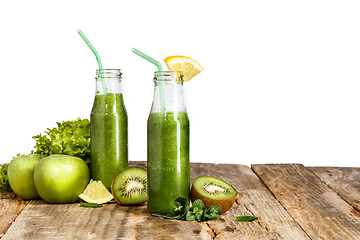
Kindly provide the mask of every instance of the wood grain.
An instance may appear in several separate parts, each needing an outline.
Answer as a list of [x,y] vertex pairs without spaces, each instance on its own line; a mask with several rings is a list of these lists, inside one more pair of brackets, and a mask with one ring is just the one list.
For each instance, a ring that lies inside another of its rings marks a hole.
[[269,165],[252,165],[252,168],[269,189],[283,206],[300,225],[305,232],[313,239],[360,239],[360,214],[350,205],[346,202],[323,182],[310,170],[306,169],[303,165],[297,164],[271,164]]
[[[307,169],[301,165],[288,164],[274,165],[252,165],[253,170],[244,165],[191,163],[191,183],[197,176],[206,175],[218,177],[228,182],[236,188],[239,194],[236,202],[228,212],[220,216],[218,220],[201,223],[165,219],[152,216],[147,212],[146,205],[126,207],[114,203],[106,204],[101,208],[88,208],[80,207],[78,203],[70,204],[47,204],[41,200],[23,201],[14,195],[1,192],[0,201],[0,238],[5,239],[163,239],[360,239],[360,213],[356,210],[359,206],[359,169],[352,168],[313,168]],[[258,221],[247,223],[235,222],[234,218],[240,215],[251,215],[259,217]],[[146,169],[146,162],[130,162],[130,166],[139,166]]]
[[18,197],[12,192],[8,192],[1,188],[0,189],[0,239],[8,229],[10,226],[25,207],[29,202],[30,201],[25,201]]
[[194,222],[167,220],[149,215],[145,206],[130,207],[120,206],[116,203],[106,204],[101,208],[87,208],[81,207],[77,204],[47,204],[42,201],[32,201],[22,212],[3,237],[2,240],[13,239],[183,239],[189,237],[192,239],[213,239],[213,232],[204,224],[197,224]]
[[[225,164],[215,164],[193,163],[191,170],[191,183],[197,176],[206,175],[217,177],[226,181],[236,188],[238,192],[238,197],[236,202],[228,212],[220,216],[218,221],[208,221],[207,223],[213,230],[215,234],[215,239],[305,239],[309,239],[305,232],[301,228],[284,209],[278,201],[273,196],[249,167],[243,165]],[[243,223],[234,221],[235,216],[250,215],[259,217],[259,221],[255,221],[250,223]]]
[[347,202],[351,205],[358,211],[360,212],[360,168],[338,167],[311,167],[307,168],[314,172],[317,176]]
[[[299,226],[275,199],[249,167],[240,165],[222,165],[193,163],[191,167],[191,182],[196,177],[202,175],[210,175],[221,178],[233,185],[239,191],[239,197],[231,210],[223,215],[216,221],[208,221],[204,223],[169,220],[152,216],[147,212],[146,205],[132,207],[120,206],[115,203],[105,204],[103,208],[84,208],[74,204],[47,204],[41,200],[31,202],[16,219],[2,239],[115,239],[239,239],[309,239]],[[248,223],[242,223],[234,221],[236,215],[257,215],[261,220]],[[146,162],[131,162],[131,166],[140,166],[146,168]]]
[[[33,201],[26,207],[22,213],[11,226],[2,239],[104,239],[185,239],[214,239],[214,232],[204,223],[169,220],[151,216],[147,211],[146,205],[128,207],[119,205],[115,203],[105,204],[103,208],[87,208],[81,207],[77,204],[48,204],[41,200],[37,201]],[[146,169],[146,162],[130,162],[130,166],[138,166]]]

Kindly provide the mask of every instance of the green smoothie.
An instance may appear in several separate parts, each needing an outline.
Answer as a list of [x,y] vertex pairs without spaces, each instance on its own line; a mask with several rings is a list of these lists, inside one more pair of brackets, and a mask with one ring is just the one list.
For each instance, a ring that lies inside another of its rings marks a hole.
[[176,114],[169,112],[164,114],[158,113],[151,113],[148,120],[148,166],[148,209],[151,214],[161,214],[170,212],[174,201],[179,197],[190,199],[190,173],[189,150],[189,119],[187,113],[181,112]]
[[118,93],[110,93],[106,95],[96,95],[91,114],[91,165],[90,163],[91,178],[95,180],[101,180],[104,185],[109,189],[110,189],[113,178],[118,171],[128,166],[128,125],[127,114],[123,100],[123,95]]

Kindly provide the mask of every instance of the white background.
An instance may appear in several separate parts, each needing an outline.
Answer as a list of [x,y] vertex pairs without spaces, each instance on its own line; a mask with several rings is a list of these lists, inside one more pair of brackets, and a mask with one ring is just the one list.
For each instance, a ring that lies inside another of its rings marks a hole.
[[89,117],[95,92],[95,70],[97,66],[94,55],[76,32],[80,27],[100,54],[105,68],[122,68],[126,104],[129,120],[129,159],[134,160],[146,160],[146,124],[152,100],[154,66],[132,53],[130,48],[135,47],[156,59],[161,60],[170,55],[183,55],[192,57],[203,65],[206,70],[186,84],[187,106],[191,123],[191,162],[239,163],[249,165],[255,163],[301,163],[305,165],[342,166],[360,166],[360,13],[360,1],[303,0],[299,1],[225,1],[88,1],[2,1],[0,5],[0,65],[1,73],[0,162],[7,162],[18,153],[28,153],[33,149],[34,141],[31,137],[55,125],[59,121]]

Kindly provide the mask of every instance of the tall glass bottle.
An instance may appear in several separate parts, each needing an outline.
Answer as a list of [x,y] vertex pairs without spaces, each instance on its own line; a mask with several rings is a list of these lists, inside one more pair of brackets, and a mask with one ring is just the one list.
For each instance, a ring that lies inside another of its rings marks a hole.
[[96,93],[90,119],[91,133],[91,162],[90,166],[91,178],[95,180],[101,180],[104,185],[109,189],[110,189],[113,178],[118,171],[128,166],[128,121],[126,109],[124,103],[121,84],[122,76],[120,69],[104,69],[102,76],[106,84],[108,93],[104,93],[99,70],[96,73]]
[[154,83],[154,96],[151,111],[148,119],[147,132],[147,150],[148,184],[148,211],[153,215],[166,213],[171,211],[174,201],[179,197],[190,198],[190,172],[189,149],[189,120],[184,102],[183,91],[183,82],[181,72],[155,72]]

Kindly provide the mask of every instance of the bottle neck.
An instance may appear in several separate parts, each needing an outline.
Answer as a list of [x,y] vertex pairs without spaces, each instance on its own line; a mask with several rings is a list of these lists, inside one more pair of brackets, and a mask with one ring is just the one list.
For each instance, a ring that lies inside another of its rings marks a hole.
[[[185,102],[184,97],[184,93],[182,75],[178,74],[180,72],[156,72],[154,79],[154,95],[153,102],[151,110],[151,113],[159,113],[174,112],[172,113],[186,112]],[[159,73],[166,73],[164,75]]]
[[121,94],[122,92],[122,83],[121,85],[122,78],[122,74],[120,69],[103,69],[101,73],[98,69],[96,72],[96,95],[101,95],[105,94],[104,92],[104,88],[103,83],[103,81],[105,85],[107,90],[107,93],[116,94]]

